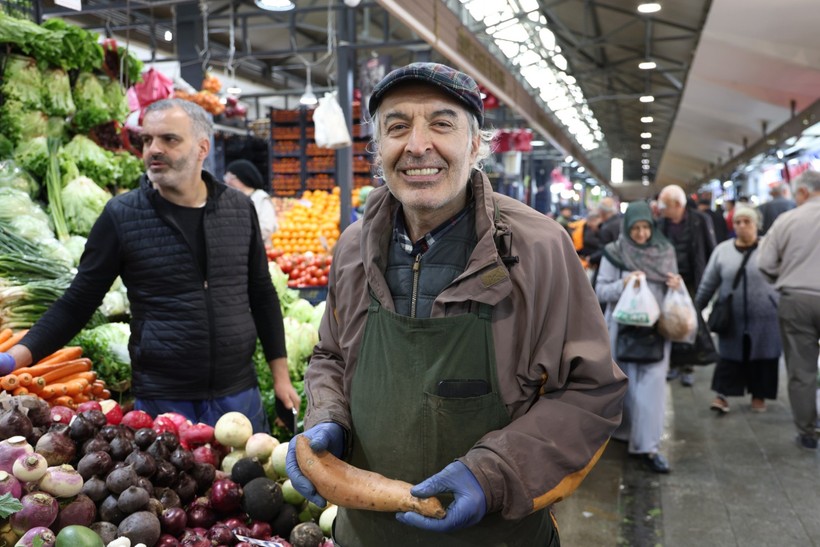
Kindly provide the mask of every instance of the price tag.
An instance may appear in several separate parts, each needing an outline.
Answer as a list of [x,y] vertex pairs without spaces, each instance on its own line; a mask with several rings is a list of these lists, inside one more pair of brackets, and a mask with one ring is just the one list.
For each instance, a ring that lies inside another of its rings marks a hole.
[[248,543],[262,547],[285,547],[282,543],[276,541],[272,541],[260,540],[234,533],[234,535],[238,538],[240,542],[244,542]]

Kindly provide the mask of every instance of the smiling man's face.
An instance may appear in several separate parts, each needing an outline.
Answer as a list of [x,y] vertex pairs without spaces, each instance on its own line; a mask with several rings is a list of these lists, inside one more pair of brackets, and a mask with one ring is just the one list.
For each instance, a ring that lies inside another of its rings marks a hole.
[[442,222],[459,211],[466,204],[467,186],[472,167],[478,154],[480,135],[470,130],[471,114],[457,100],[433,86],[422,84],[406,84],[392,91],[385,97],[379,108],[380,136],[378,150],[386,183],[392,193],[412,215],[442,217]]

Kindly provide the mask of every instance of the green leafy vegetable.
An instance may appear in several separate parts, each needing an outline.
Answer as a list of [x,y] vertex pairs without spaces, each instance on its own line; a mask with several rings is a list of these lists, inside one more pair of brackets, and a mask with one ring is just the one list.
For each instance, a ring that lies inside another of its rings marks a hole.
[[47,140],[46,136],[40,136],[20,142],[14,152],[14,159],[18,164],[22,168],[39,179],[44,179],[49,163],[49,158]]
[[87,237],[91,229],[108,201],[112,196],[108,191],[99,187],[94,181],[87,177],[81,176],[69,182],[62,190],[62,203],[66,224],[70,233]]
[[25,54],[30,55],[46,63],[58,65],[62,56],[63,42],[63,35],[49,30],[27,20],[14,18],[0,12],[0,43],[7,43],[12,44]]
[[43,74],[43,82],[45,110],[50,116],[72,116],[76,111],[76,106],[73,99],[69,77],[65,71],[59,68],[46,70]]
[[57,238],[63,241],[68,239],[69,233],[64,214],[62,200],[62,180],[61,178],[58,154],[59,148],[59,140],[50,137],[48,141],[49,163],[45,179],[49,205],[49,209]]
[[94,364],[93,368],[106,383],[110,390],[121,392],[129,388],[131,376],[131,362],[128,350],[128,342],[130,335],[130,327],[127,323],[114,322],[105,324],[89,329],[84,329],[68,344],[82,346],[84,356],[89,357]]
[[131,153],[126,151],[114,152],[114,159],[119,169],[120,175],[116,186],[121,189],[133,189],[138,187],[139,180],[144,171],[144,166],[142,160]]
[[25,192],[30,198],[37,198],[39,194],[39,183],[33,178],[12,159],[0,161],[0,187],[7,188],[13,188]]
[[105,101],[109,114],[109,120],[116,120],[123,123],[129,113],[129,108],[124,89],[118,80],[114,80],[104,77],[101,81],[103,88]]
[[46,136],[48,133],[48,118],[43,112],[34,110],[26,110],[20,102],[15,100],[7,100],[0,108],[0,127],[7,138],[14,144],[40,136]]
[[50,63],[66,69],[77,69],[81,71],[90,72],[101,68],[103,60],[103,49],[98,43],[98,34],[81,28],[58,18],[47,19],[42,25],[43,28],[52,31],[53,36],[59,36],[61,43],[60,55],[55,59],[49,59]]
[[113,119],[109,111],[104,89],[99,79],[92,73],[83,72],[79,74],[72,91],[73,98],[77,111],[73,119],[73,123],[78,133],[85,133],[93,127]]
[[2,91],[5,98],[20,102],[26,109],[35,110],[42,110],[44,105],[43,100],[43,79],[34,59],[13,55],[9,55],[6,60],[3,76]]
[[6,493],[0,496],[0,518],[6,518],[23,509],[22,503],[10,493]]
[[69,160],[74,162],[82,175],[89,177],[102,187],[115,185],[120,174],[117,164],[112,153],[102,148],[89,138],[78,134],[61,150],[61,159],[64,164]]

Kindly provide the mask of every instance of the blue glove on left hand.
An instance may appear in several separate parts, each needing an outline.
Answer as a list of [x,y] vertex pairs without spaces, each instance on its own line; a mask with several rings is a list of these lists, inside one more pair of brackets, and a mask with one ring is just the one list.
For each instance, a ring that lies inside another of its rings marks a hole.
[[11,354],[7,353],[0,353],[0,375],[6,375],[10,373],[14,370],[16,366],[16,362],[14,358]]
[[[316,453],[326,450],[338,458],[342,457],[345,446],[345,429],[336,422],[322,422],[300,434],[310,440],[310,446]],[[286,472],[291,481],[292,486],[309,501],[320,507],[326,507],[327,501],[317,493],[315,487],[301,472],[296,456],[296,436],[289,443],[286,458]]]
[[459,461],[455,461],[436,474],[411,489],[411,494],[417,497],[424,498],[450,491],[454,496],[454,501],[449,505],[445,518],[437,519],[426,517],[414,512],[397,513],[396,519],[407,525],[435,532],[447,532],[464,528],[474,525],[482,519],[486,512],[486,500],[485,495],[479,483],[468,467]]

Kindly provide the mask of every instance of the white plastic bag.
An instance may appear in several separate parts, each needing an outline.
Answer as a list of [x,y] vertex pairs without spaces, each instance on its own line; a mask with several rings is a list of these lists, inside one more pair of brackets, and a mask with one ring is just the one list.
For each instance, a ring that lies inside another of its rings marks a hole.
[[319,99],[318,105],[313,114],[313,119],[315,126],[315,141],[317,145],[322,148],[338,149],[351,146],[352,141],[342,109],[335,97],[335,93],[325,93],[324,97]]
[[681,284],[676,290],[669,289],[666,294],[662,303],[660,317],[658,323],[658,330],[666,339],[676,342],[694,343],[697,334],[698,324],[695,306],[685,287]]
[[621,324],[650,327],[654,325],[660,316],[660,307],[649,289],[644,275],[638,275],[633,277],[623,291],[613,312],[613,317],[615,321]]

